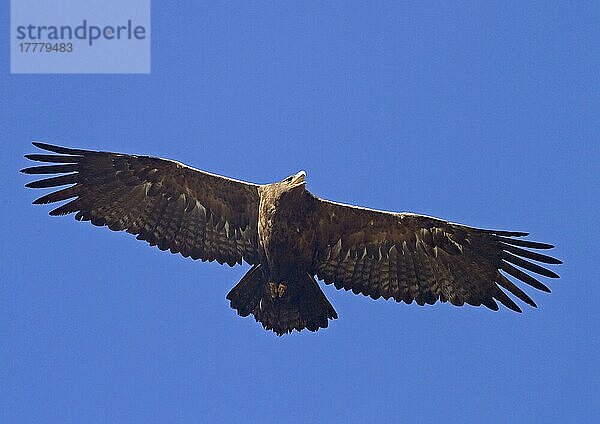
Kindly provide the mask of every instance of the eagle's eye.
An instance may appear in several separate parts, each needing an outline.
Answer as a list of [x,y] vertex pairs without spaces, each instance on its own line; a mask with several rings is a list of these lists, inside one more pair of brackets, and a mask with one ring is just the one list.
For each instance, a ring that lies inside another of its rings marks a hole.
[[288,183],[291,182],[294,176],[291,176],[287,177],[284,181]]

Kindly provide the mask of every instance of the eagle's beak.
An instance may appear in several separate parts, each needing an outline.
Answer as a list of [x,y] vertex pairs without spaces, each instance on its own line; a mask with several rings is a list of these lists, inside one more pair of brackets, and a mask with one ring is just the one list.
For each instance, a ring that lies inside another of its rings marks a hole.
[[290,183],[290,185],[295,186],[300,185],[305,183],[305,179],[306,173],[305,171],[300,171],[295,175]]

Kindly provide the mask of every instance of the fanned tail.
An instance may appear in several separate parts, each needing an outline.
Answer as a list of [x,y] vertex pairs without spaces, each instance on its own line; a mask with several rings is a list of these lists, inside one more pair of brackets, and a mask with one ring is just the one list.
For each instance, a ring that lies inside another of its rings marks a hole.
[[231,290],[227,296],[232,308],[237,310],[239,316],[247,316],[252,313],[256,320],[262,324],[265,329],[274,331],[278,335],[290,333],[294,330],[300,331],[306,328],[310,331],[316,331],[320,328],[328,328],[328,319],[337,319],[337,314],[313,277],[307,274],[296,281],[287,284],[281,296],[269,289],[269,278],[261,273],[260,264],[250,269],[238,284]]

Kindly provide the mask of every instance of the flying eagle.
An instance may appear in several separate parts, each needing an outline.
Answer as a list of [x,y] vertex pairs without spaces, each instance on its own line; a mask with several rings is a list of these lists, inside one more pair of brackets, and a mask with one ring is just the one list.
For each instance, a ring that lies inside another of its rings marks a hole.
[[75,214],[75,219],[133,234],[153,246],[192,258],[234,265],[246,262],[252,267],[226,297],[240,316],[252,315],[263,327],[280,335],[296,330],[327,328],[329,319],[337,319],[336,312],[318,285],[316,278],[334,286],[376,299],[380,297],[422,305],[448,301],[457,306],[468,304],[498,310],[497,301],[516,312],[522,310],[505,292],[536,308],[534,301],[500,271],[539,290],[550,292],[547,286],[521,269],[550,278],[558,278],[557,274],[528,260],[549,264],[561,264],[560,260],[526,249],[550,249],[553,245],[519,239],[528,233],[474,228],[419,214],[386,212],[322,200],[306,190],[303,170],[273,184],[258,185],[227,178],[189,167],[179,162],[153,157],[74,149],[33,142],[36,147],[57,154],[29,154],[25,158],[50,164],[22,169],[25,174],[60,174],[26,184],[30,188],[66,187],[38,198],[33,204],[44,204],[72,199],[51,211],[50,215]]

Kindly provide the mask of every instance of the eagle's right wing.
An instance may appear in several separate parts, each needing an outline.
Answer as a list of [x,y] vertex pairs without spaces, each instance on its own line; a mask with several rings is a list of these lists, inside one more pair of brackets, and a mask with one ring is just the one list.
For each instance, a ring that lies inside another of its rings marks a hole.
[[543,291],[550,291],[545,285],[515,265],[533,273],[557,279],[558,274],[528,260],[549,264],[561,264],[560,260],[527,249],[548,249],[554,247],[548,244],[518,239],[528,233],[479,229],[449,222],[431,217],[409,213],[394,213],[351,206],[318,199],[318,249],[314,272],[327,284],[376,298],[382,297],[410,303],[414,300],[421,305],[449,301],[455,305],[484,305],[494,310],[498,309],[497,300],[512,310],[520,312],[520,308],[502,289],[534,307],[534,301],[516,285],[499,271],[503,271],[528,285]]
[[197,170],[177,162],[153,157],[74,149],[33,142],[36,147],[52,152],[58,155],[38,154],[25,155],[30,160],[52,164],[27,168],[21,171],[28,174],[61,174],[29,183],[26,187],[37,188],[56,187],[66,185],[70,186],[38,198],[34,203],[43,204],[73,199],[51,211],[49,215],[62,215],[74,213],[77,220],[90,221],[95,225],[106,226],[115,231],[123,230],[133,234],[162,250],[167,250],[197,259],[227,263],[232,266],[244,260],[250,264],[258,263],[257,232],[257,221],[259,197],[258,185],[246,183]]

